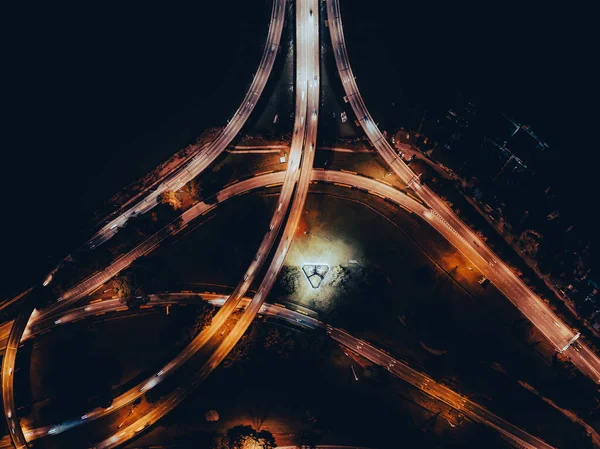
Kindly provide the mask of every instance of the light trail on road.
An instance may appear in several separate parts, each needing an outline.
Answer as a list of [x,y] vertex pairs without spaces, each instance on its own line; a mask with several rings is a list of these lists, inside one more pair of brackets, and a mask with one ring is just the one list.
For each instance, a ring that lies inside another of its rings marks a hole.
[[[557,351],[562,352],[577,334],[571,329],[502,262],[469,227],[465,225],[437,195],[426,186],[420,184],[416,175],[404,162],[384,137],[369,112],[363,100],[355,80],[349,61],[342,24],[339,0],[326,0],[330,34],[339,75],[346,94],[345,98],[351,106],[362,128],[373,146],[397,176],[411,187],[415,192],[431,209],[426,218],[462,253],[516,306],[549,341]],[[570,349],[566,353],[573,363],[596,383],[600,383],[600,358],[585,345],[580,343],[581,350],[577,351]]]
[[[294,310],[275,304],[264,303],[258,312],[272,318],[280,319],[309,330],[325,329],[330,337],[350,350],[383,367],[395,376],[418,388],[426,394],[464,413],[474,420],[492,427],[513,443],[529,448],[550,449],[551,446],[490,412],[478,404],[437,382],[425,374],[413,369],[405,363],[396,359],[367,342],[354,337],[341,329],[331,327],[316,319]],[[156,308],[172,304],[196,304],[201,300],[221,308],[227,301],[228,295],[203,292],[205,293],[180,292],[182,293],[166,293],[151,295],[149,304]],[[119,312],[123,308],[118,298],[69,311],[59,316],[62,322],[70,322],[69,317],[79,319],[94,317],[99,312]],[[44,333],[60,325],[50,320],[45,320],[37,324],[36,329],[31,331],[30,338],[39,333]],[[26,434],[29,441],[46,435],[53,426],[45,426],[31,431]],[[252,298],[247,297],[238,302],[236,308],[247,308]],[[139,313],[146,312],[146,310],[135,309],[131,312]]]
[[418,388],[428,395],[467,415],[475,421],[488,425],[502,434],[513,443],[528,449],[553,449],[553,446],[513,425],[462,395],[437,382],[425,374],[417,371],[364,341],[354,337],[343,330],[327,326],[327,333],[335,340],[354,352],[364,357],[374,363],[387,369],[390,373]]
[[[310,180],[321,182],[346,184],[382,198],[387,198],[412,212],[422,216],[429,211],[418,202],[402,192],[377,180],[346,172],[322,170],[312,170]],[[23,333],[22,341],[30,338],[43,323],[52,322],[57,326],[79,319],[87,312],[101,313],[103,309],[102,302],[74,309],[53,307],[40,311],[34,310]],[[283,184],[285,171],[260,175],[227,187],[217,194],[217,204],[233,197],[263,187]],[[85,287],[85,291],[92,291],[110,279],[115,273],[124,269],[138,257],[142,256],[157,245],[157,238],[152,236],[127,255],[118,259],[106,269],[98,274],[97,282]],[[121,408],[129,404],[156,385],[156,375],[153,375],[113,400],[113,407],[107,409],[97,408],[83,415],[88,422],[111,413],[115,409]],[[52,435],[60,433],[83,424],[82,420],[74,418],[59,424],[26,432],[25,437],[29,440],[43,436],[53,429]],[[181,218],[185,225],[216,206],[203,203],[199,203],[182,214]],[[171,374],[192,354],[198,346],[189,346],[185,348],[186,355],[170,363],[168,370]],[[12,397],[12,384],[3,384],[7,395]],[[168,229],[161,234],[161,240],[176,231]],[[73,297],[70,305],[74,305],[76,300],[86,295],[80,293],[78,298]],[[7,366],[5,370],[14,369],[14,360],[12,360],[13,365]],[[10,332],[10,326],[4,326],[4,332]],[[139,390],[145,385],[148,386],[143,392]],[[15,415],[16,411],[12,409],[11,414]]]
[[[306,45],[308,57],[299,64],[306,84],[306,105],[300,114],[302,131],[296,139],[302,149],[302,162],[299,153],[294,153],[294,139],[288,165],[301,164],[291,211],[282,238],[266,276],[257,294],[249,303],[243,316],[190,385],[180,388],[166,400],[160,402],[142,418],[101,443],[97,448],[114,447],[128,440],[166,414],[180,402],[222,361],[244,333],[254,318],[263,308],[263,303],[273,284],[293,239],[308,191],[316,142],[319,102],[318,1],[311,0],[299,5],[297,12],[297,37],[299,44]],[[336,62],[347,61],[340,73],[346,92],[354,86],[351,104],[371,142],[398,176],[406,182],[432,208],[420,211],[424,217],[477,266],[542,332],[558,348],[573,340],[575,333],[567,327],[503,264],[495,256],[471,230],[467,228],[433,192],[415,181],[414,173],[403,163],[378,130],[362,101],[348,63],[337,0],[327,0],[328,8],[339,14],[330,24],[333,42],[334,31],[331,23],[338,21],[343,43],[335,47]],[[122,262],[117,261],[104,271],[86,280],[61,298],[62,304],[43,313],[57,313],[58,309],[69,306],[102,283],[101,279],[110,279],[137,258],[149,252],[176,230],[169,225],[124,257]],[[12,326],[3,363],[3,398],[7,420],[16,448],[25,447],[19,438],[20,428],[14,412],[14,399],[11,376],[21,334],[26,331],[28,314],[21,314]],[[233,138],[225,136],[225,131],[238,133],[253,109],[259,96],[252,88],[232,121],[234,125],[228,126],[206,151],[194,158],[186,168],[191,179],[195,169],[199,173],[218,156]],[[92,248],[109,239],[129,216],[146,212],[153,207],[159,194],[166,190],[176,190],[186,183],[185,177],[177,173],[148,197],[105,227],[89,243]],[[580,351],[569,351],[569,356],[580,369],[600,381],[598,358],[583,344]],[[275,0],[271,19],[270,34],[277,19],[276,5],[285,5],[285,0]],[[504,433],[506,425],[488,417],[485,423]],[[273,45],[267,56],[270,74],[277,48]],[[447,393],[444,389],[427,394],[437,394],[442,397]],[[549,318],[555,327],[545,328]],[[212,208],[202,203],[204,213]],[[351,174],[336,175],[339,179]],[[247,283],[248,275],[240,285]],[[525,439],[519,444],[529,444]],[[298,155],[298,160],[293,158],[292,154]],[[11,385],[4,388],[5,381]],[[447,395],[446,400],[454,399]],[[139,393],[147,391],[144,387]]]
[[222,153],[241,129],[254,109],[263,92],[272,70],[280,45],[281,36],[285,20],[286,0],[274,0],[270,20],[269,30],[261,60],[250,87],[243,101],[231,119],[215,140],[210,143],[205,149],[195,156],[184,166],[179,169],[145,198],[101,228],[86,244],[90,248],[95,248],[108,240],[117,232],[118,228],[124,225],[131,216],[144,214],[156,205],[158,196],[165,191],[176,191],[199,174]]
[[12,443],[16,449],[23,449],[27,447],[26,440],[16,412],[14,397],[14,370],[18,348],[33,308],[24,308],[14,321],[12,325],[3,358],[2,365],[2,395],[4,414]]
[[313,14],[318,14],[318,0],[310,0],[297,3],[296,32],[297,46],[297,71],[303,72],[308,81],[308,91],[305,96],[300,92],[296,93],[297,102],[306,98],[308,110],[301,111],[300,122],[304,128],[302,133],[294,131],[294,136],[303,135],[292,141],[292,147],[297,143],[301,143],[303,148],[301,167],[290,213],[280,242],[265,276],[252,300],[233,328],[198,372],[191,381],[161,400],[141,418],[94,446],[97,449],[108,449],[124,443],[135,436],[141,430],[145,429],[173,409],[207,377],[228,354],[243,335],[260,309],[278,274],[296,231],[308,191],[312,170],[312,162],[314,158],[318,118],[319,98],[319,45],[318,20]]

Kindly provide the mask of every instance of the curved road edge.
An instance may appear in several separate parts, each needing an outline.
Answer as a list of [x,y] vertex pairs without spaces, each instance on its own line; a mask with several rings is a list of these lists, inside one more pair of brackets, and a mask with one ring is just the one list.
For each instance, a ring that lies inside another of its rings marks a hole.
[[[403,161],[386,140],[368,111],[357,85],[349,61],[342,24],[339,0],[326,0],[330,35],[338,71],[346,96],[344,100],[350,104],[363,130],[378,153],[400,179],[407,183],[415,192],[431,209],[426,217],[450,242],[492,281],[495,285],[548,340],[558,352],[566,352],[580,335],[571,329],[504,264],[499,259],[472,230],[461,221],[439,197],[426,186],[420,184],[416,175]],[[600,357],[584,344],[580,343],[566,354],[580,371],[592,379],[595,383],[600,383]]]

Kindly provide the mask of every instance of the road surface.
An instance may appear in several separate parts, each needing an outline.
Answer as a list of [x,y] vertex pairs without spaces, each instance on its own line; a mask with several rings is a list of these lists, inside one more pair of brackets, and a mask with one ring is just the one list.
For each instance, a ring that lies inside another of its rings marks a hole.
[[[322,182],[345,184],[391,200],[426,220],[429,209],[402,192],[388,185],[376,180],[346,172],[322,170],[313,170],[311,180]],[[110,308],[111,301],[103,301],[99,303],[86,305],[75,309],[62,310],[54,309],[50,311],[34,312],[24,333],[23,340],[30,338],[34,335],[43,331],[49,324],[56,325],[62,325],[89,315],[103,312]],[[269,185],[282,184],[285,175],[284,171],[254,177],[227,187],[217,194],[217,200],[220,202],[232,197]],[[152,380],[157,376],[153,375],[119,397],[113,402],[113,408],[119,408],[128,404],[143,394],[140,390],[144,385],[148,387],[146,391],[156,384]],[[186,224],[214,206],[199,203],[183,214],[182,218]],[[109,279],[111,274],[128,261],[122,258],[116,261],[117,267],[112,266],[105,270],[106,275],[99,280],[99,284],[87,288],[91,291]],[[68,422],[45,428],[46,433],[53,427],[57,427],[54,433],[59,433],[80,424],[81,420],[75,419]],[[140,249],[132,251],[131,262],[135,259],[134,255],[142,255],[155,246],[155,240],[151,237],[149,242],[142,243]],[[88,413],[86,420],[91,420],[113,412],[112,408],[108,410],[97,409]],[[189,356],[184,356],[166,366],[171,372],[175,371]],[[36,434],[25,434],[28,440],[40,437],[45,430],[36,429]],[[433,225],[438,226],[441,230],[445,229],[439,221],[428,221]],[[2,328],[5,334],[10,328],[10,324],[4,324]],[[3,392],[10,392],[13,388],[4,386]],[[190,346],[188,355],[194,353],[194,348]],[[10,368],[14,369],[14,365],[6,367],[6,372]]]
[[385,368],[391,373],[420,389],[425,393],[464,413],[474,420],[487,425],[497,430],[512,442],[529,449],[552,449],[553,447],[493,414],[483,407],[473,402],[443,385],[436,382],[425,374],[417,371],[364,341],[350,335],[345,331],[327,326],[327,332],[332,338],[346,347],[376,364]]
[[[117,410],[133,401],[163,380],[203,347],[227,320],[249,287],[270,252],[289,207],[299,171],[307,122],[306,114],[308,105],[306,62],[297,64],[297,90],[296,123],[289,160],[276,210],[264,238],[252,263],[231,296],[213,319],[211,325],[199,335],[174,359],[156,374],[115,399],[110,409],[97,409],[84,415],[86,423]],[[92,291],[105,278],[110,278],[142,254],[144,254],[176,229],[168,225],[155,238],[151,238],[127,255],[107,269],[88,280],[87,284],[83,283],[63,296],[62,301],[74,302],[88,291]],[[49,427],[46,432],[56,434],[80,424],[82,420],[72,420],[63,424]],[[194,214],[188,214],[182,226],[199,214],[208,210],[200,206]],[[42,317],[42,322],[57,312],[58,307],[45,312]],[[299,47],[298,54],[299,60],[303,60],[307,52]],[[29,437],[40,437],[40,431],[28,434]],[[239,183],[233,190],[239,190],[243,183]],[[316,129],[316,117],[313,122]],[[61,324],[63,319],[57,318]],[[310,169],[307,176],[310,177]]]
[[112,237],[117,231],[118,227],[122,227],[131,216],[145,213],[156,205],[158,196],[164,191],[177,190],[199,174],[220,155],[239,132],[252,112],[262,93],[272,70],[278,51],[285,18],[286,0],[274,0],[271,15],[268,35],[261,60],[250,87],[242,103],[228,123],[215,140],[208,145],[206,149],[195,156],[184,166],[179,169],[145,198],[101,228],[87,243],[88,248],[95,248]]
[[[162,192],[177,190],[201,173],[207,167],[224,151],[246,122],[263,92],[273,67],[280,45],[280,41],[285,19],[286,0],[274,0],[271,14],[268,34],[261,60],[250,87],[242,103],[226,126],[217,137],[200,152],[184,165],[178,169],[144,198],[133,206],[106,224],[86,242],[85,247],[92,250],[112,238],[131,216],[144,214],[156,206],[158,198]],[[9,305],[18,297],[0,306],[0,311]],[[44,286],[51,281],[51,274],[44,281]]]
[[17,353],[20,342],[33,308],[34,307],[25,307],[29,302],[23,304],[23,309],[14,321],[11,328],[2,362],[2,396],[5,419],[9,430],[9,435],[13,444],[16,449],[22,449],[27,447],[26,440],[18,419],[14,399],[14,370]]
[[327,0],[328,22],[337,67],[346,95],[345,99],[349,102],[360,124],[372,144],[397,176],[409,185],[431,210],[426,218],[462,253],[536,326],[558,351],[564,352],[581,371],[597,383],[600,383],[600,358],[581,342],[576,351],[568,346],[578,334],[561,321],[557,315],[538,297],[496,256],[474,232],[460,220],[444,202],[426,186],[420,184],[414,172],[408,167],[383,136],[368,111],[359,90],[352,72],[346,48],[340,13],[339,0]]
[[[385,368],[391,373],[423,391],[430,396],[464,413],[474,420],[488,425],[500,432],[512,442],[528,448],[542,448],[547,449],[551,446],[491,413],[476,403],[438,383],[426,375],[411,368],[403,362],[395,359],[368,343],[352,336],[343,330],[326,325],[320,321],[297,311],[273,304],[263,304],[259,313],[295,324],[311,330],[326,329],[329,336],[352,351]],[[28,327],[30,334],[25,339],[50,330],[68,322],[94,316],[100,312],[120,312],[124,308],[117,298],[64,312],[54,317],[55,321],[46,319],[37,323],[34,329]],[[224,294],[183,292],[151,295],[149,305],[161,307],[171,304],[185,304],[206,301],[221,308],[229,296]],[[45,435],[53,428],[69,427],[66,423],[59,426],[46,426],[26,432],[27,441],[31,441]],[[245,297],[237,304],[237,308],[246,308],[250,302],[250,298]],[[71,421],[79,423],[87,422],[79,418]],[[138,313],[144,310],[135,309]]]
[[[70,306],[118,274],[136,260],[154,249],[165,239],[186,225],[191,221],[212,209],[215,205],[199,202],[171,223],[167,225],[136,247],[113,262],[105,269],[89,277],[64,293],[57,303],[42,310],[41,314],[45,315]],[[256,177],[230,186],[220,191],[215,201],[220,202],[230,198],[253,187],[264,187],[263,178]],[[265,175],[272,185],[283,182],[284,172],[281,173],[273,173]],[[180,226],[175,225],[181,218],[182,222]]]
[[304,77],[300,81],[308,79],[308,88],[305,96],[302,91],[296,93],[296,103],[306,101],[306,109],[300,111],[300,122],[305,129],[295,129],[292,141],[292,152],[295,145],[303,144],[301,168],[289,216],[279,244],[265,276],[252,300],[229,334],[225,338],[192,380],[159,401],[142,417],[96,445],[96,449],[107,449],[120,445],[134,437],[141,431],[150,426],[177,406],[201,382],[210,374],[228,354],[243,335],[259,311],[279,272],[290,246],[302,213],[310,182],[316,142],[319,101],[319,43],[318,0],[310,0],[296,3],[296,22],[297,76]]
[[[63,422],[31,429],[24,429],[24,436],[28,442],[38,439],[47,435],[56,435],[112,413],[129,404],[144,394],[140,389],[145,385],[157,386],[158,382],[152,382],[158,378],[154,375],[115,398],[109,409],[97,408]],[[111,299],[61,312],[51,317],[28,324],[23,341],[68,323],[95,316],[99,314],[124,312],[130,310],[117,299]],[[228,301],[229,295],[209,293],[183,293],[169,293],[150,295],[150,300],[147,305],[157,308],[172,304],[190,304],[206,301],[222,309],[223,305]],[[320,328],[324,328],[324,324],[320,321],[283,307],[269,304],[263,304],[259,313],[291,322],[301,327],[312,330]],[[171,373],[184,363],[183,359],[177,358],[167,365],[171,367]],[[246,308],[250,302],[250,298],[245,297],[236,302],[235,308]],[[146,309],[132,309],[133,312],[146,312]],[[167,374],[163,367],[160,378]]]
[[[355,187],[380,197],[390,199],[413,213],[424,216],[428,209],[404,193],[377,180],[346,172],[319,170],[313,170],[310,179],[314,181],[343,184]],[[174,230],[162,230],[159,237],[153,236],[126,255],[118,259],[106,269],[94,276],[94,281],[79,289],[78,293],[69,298],[71,306],[77,301],[109,280],[114,275],[128,266],[137,258],[144,255],[170,234]],[[90,313],[102,313],[102,303],[85,305],[77,309],[52,307],[32,313],[22,339],[30,338],[43,323],[60,321],[57,326],[80,318],[87,308]],[[282,184],[286,172],[277,173],[263,174],[229,186],[217,194],[217,201],[221,202],[232,197],[263,187]],[[156,373],[115,399],[112,407],[106,410],[97,409],[87,414],[86,422],[106,415],[132,402],[158,383]],[[187,223],[216,206],[199,203],[182,214],[182,222]],[[177,360],[172,361],[164,367],[169,373],[173,372],[200,347],[198,343],[194,346],[188,346]],[[82,423],[78,420],[73,420],[57,425],[53,433],[60,433]],[[3,384],[3,394],[13,396],[12,384]],[[2,329],[6,332],[10,332],[10,324],[5,324]],[[14,359],[12,359],[13,365],[7,366],[5,370],[14,369]],[[33,434],[26,434],[27,439],[34,438]]]

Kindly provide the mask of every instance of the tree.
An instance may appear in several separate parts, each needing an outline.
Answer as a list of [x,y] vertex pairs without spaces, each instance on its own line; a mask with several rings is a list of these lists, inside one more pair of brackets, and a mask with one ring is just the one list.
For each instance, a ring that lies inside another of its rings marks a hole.
[[256,432],[254,438],[256,442],[255,446],[258,449],[275,449],[276,445],[275,439],[271,432],[264,430]]
[[229,368],[236,363],[247,359],[250,349],[251,344],[251,340],[247,333],[246,335],[245,333],[239,341],[223,362],[222,366],[225,368]]
[[234,169],[228,165],[219,165],[215,167],[211,173],[207,173],[201,180],[201,189],[203,193],[203,201],[209,204],[213,204],[217,202],[216,195],[219,191],[223,189],[226,184],[231,181],[232,176],[234,173]]
[[524,318],[515,321],[512,325],[513,335],[519,340],[527,342],[534,334],[534,330],[532,325],[530,321]]
[[286,294],[291,294],[295,292],[300,286],[300,270],[298,267],[288,266],[284,266],[281,271],[279,278],[279,282]]
[[578,371],[574,364],[570,360],[568,357],[561,353],[556,353],[555,358],[557,364],[561,372],[562,372],[569,378],[574,378],[578,376]]
[[211,305],[204,303],[199,303],[199,307],[193,323],[184,331],[184,340],[189,342],[204,329],[209,326],[211,322],[215,312],[215,308]]
[[149,301],[149,296],[141,289],[140,277],[132,266],[126,274],[116,277],[113,281],[115,291],[121,303],[125,304],[129,307],[136,307],[145,304]]
[[517,241],[522,251],[527,255],[531,257],[535,257],[537,255],[540,248],[540,245],[543,239],[542,235],[538,232],[534,230],[528,229],[523,232],[519,237]]
[[[250,426],[244,425],[238,425],[227,430],[226,443],[224,446],[229,449],[274,449],[276,446],[275,439],[271,433],[265,430],[257,431]],[[213,445],[214,449],[223,449],[223,439],[217,441],[213,440],[217,445]]]
[[231,449],[245,449],[244,447],[249,439],[253,438],[255,434],[255,430],[251,426],[243,425],[238,425],[227,430],[228,446]]
[[219,420],[219,415],[217,411],[215,410],[210,410],[205,413],[205,417],[206,421],[211,422],[215,422]]
[[204,193],[202,185],[197,178],[195,178],[186,183],[183,189],[190,197],[194,201],[203,201],[204,197]]
[[121,303],[125,303],[131,299],[132,293],[132,281],[130,276],[126,275],[116,276],[113,281],[113,285],[116,295],[118,296]]
[[153,404],[157,402],[163,397],[165,393],[164,392],[160,386],[154,386],[156,387],[150,389],[146,392],[145,397],[146,401],[150,404]]
[[175,210],[181,209],[182,205],[181,200],[177,197],[176,192],[168,190],[163,192],[159,195],[157,199],[158,203],[165,204],[169,205]]
[[264,340],[264,345],[267,350],[274,351],[277,355],[283,359],[288,359],[293,350],[295,346],[295,342],[292,337],[290,332],[286,332],[285,334],[282,334],[279,329],[275,328],[270,330],[267,334]]
[[330,286],[343,291],[348,288],[349,280],[349,274],[348,270],[344,267],[340,266],[335,266],[331,268],[329,276],[329,284]]
[[93,407],[107,408],[111,406],[113,402],[113,395],[111,390],[108,389],[103,391],[92,400],[91,403]]

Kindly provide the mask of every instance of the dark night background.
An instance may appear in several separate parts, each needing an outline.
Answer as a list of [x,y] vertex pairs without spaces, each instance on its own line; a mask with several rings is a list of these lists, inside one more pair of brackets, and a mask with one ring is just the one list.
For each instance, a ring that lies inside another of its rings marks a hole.
[[[187,144],[207,126],[223,124],[239,105],[260,57],[271,4],[256,0],[239,2],[197,2],[193,8],[95,4],[25,5],[19,10],[3,11],[2,153],[2,263],[0,297],[24,288],[89,236],[86,230],[89,217],[104,200]],[[353,38],[367,39],[372,46],[384,46],[390,55],[385,64],[406,75],[401,80],[422,90],[471,92],[530,123],[542,138],[565,154],[555,170],[572,202],[594,224],[598,202],[597,163],[597,43],[591,11],[508,2],[481,3],[476,7],[458,6],[453,1],[440,9],[438,5],[402,2],[342,0],[342,10],[356,29],[346,29],[350,46]],[[374,69],[369,82],[376,82],[378,70]]]

